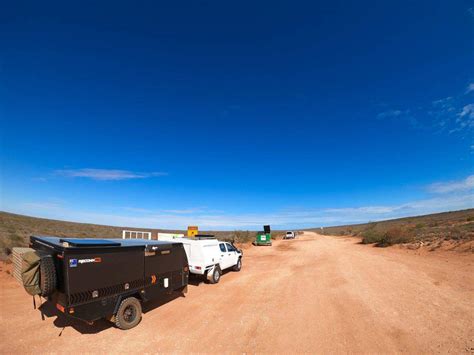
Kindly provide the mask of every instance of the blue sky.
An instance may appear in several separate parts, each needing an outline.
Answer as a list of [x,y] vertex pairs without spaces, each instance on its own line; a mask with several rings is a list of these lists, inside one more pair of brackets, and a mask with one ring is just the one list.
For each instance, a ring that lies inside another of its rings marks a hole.
[[1,210],[63,220],[142,227],[183,228],[192,223],[208,229],[258,229],[267,222],[278,228],[336,225],[474,207],[474,134],[474,5],[473,1],[327,2],[216,2],[211,1],[173,2],[82,2],[74,4],[61,2],[12,2],[4,4],[0,18],[0,68]]

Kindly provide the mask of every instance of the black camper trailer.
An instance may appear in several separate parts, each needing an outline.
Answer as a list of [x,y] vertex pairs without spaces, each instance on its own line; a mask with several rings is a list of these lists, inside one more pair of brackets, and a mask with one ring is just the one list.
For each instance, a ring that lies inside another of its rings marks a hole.
[[104,318],[111,320],[121,329],[129,329],[137,325],[141,318],[141,303],[162,297],[177,291],[186,293],[188,281],[188,261],[182,244],[170,242],[135,239],[124,240],[120,239],[80,239],[32,236],[30,246],[39,257],[38,273],[40,294],[55,304],[56,308],[68,315],[89,322]]

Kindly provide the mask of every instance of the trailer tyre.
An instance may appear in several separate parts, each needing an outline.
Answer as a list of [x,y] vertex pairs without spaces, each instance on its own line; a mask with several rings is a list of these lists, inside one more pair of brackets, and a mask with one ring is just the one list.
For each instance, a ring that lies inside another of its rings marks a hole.
[[239,258],[237,264],[236,263],[233,267],[233,271],[236,271],[237,272],[241,270],[242,264],[241,258]]
[[54,262],[51,256],[47,256],[40,259],[40,282],[41,296],[46,297],[50,296],[55,290],[57,286],[56,270],[55,267]]
[[142,315],[142,308],[140,302],[137,298],[133,297],[125,298],[121,303],[115,316],[115,324],[117,328],[124,330],[130,329],[136,326],[140,322]]
[[219,266],[216,266],[213,271],[210,281],[211,284],[217,284],[219,282],[221,274],[221,270],[220,270]]

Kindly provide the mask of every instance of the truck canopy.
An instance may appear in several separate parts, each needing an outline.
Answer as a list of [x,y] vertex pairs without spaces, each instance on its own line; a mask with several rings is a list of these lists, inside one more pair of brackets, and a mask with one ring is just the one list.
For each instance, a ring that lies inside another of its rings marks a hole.
[[217,263],[219,259],[219,252],[220,254],[219,245],[219,241],[215,239],[211,239],[195,240],[187,238],[177,238],[172,242],[178,242],[183,244],[190,265],[195,265],[208,266]]

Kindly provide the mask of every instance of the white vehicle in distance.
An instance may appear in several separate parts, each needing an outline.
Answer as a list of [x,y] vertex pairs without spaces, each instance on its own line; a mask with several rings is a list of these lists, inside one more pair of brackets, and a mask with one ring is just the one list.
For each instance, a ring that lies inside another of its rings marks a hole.
[[295,239],[296,235],[296,233],[292,231],[287,231],[283,239]]
[[223,270],[231,268],[234,271],[240,271],[242,264],[242,251],[237,248],[229,242],[220,241],[216,239],[205,239],[175,238],[172,242],[178,242],[183,244],[188,260],[190,274],[191,273],[205,276],[208,281],[213,284],[218,283],[222,274]]

